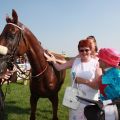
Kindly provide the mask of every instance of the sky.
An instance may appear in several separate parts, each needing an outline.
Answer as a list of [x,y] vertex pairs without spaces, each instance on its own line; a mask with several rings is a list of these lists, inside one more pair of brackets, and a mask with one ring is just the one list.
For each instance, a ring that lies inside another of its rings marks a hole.
[[120,53],[120,39],[119,41],[120,35],[120,0],[37,0],[33,1],[27,0],[0,0],[0,31],[1,33],[6,23],[5,19],[8,14],[11,18],[12,9],[15,9],[18,15],[19,21],[29,28],[42,44],[43,48],[53,51],[57,53],[63,53],[67,55],[72,57],[77,55],[78,51],[77,47],[80,40],[85,38],[90,35],[94,35],[96,37],[97,43],[99,49],[105,47],[113,48],[119,51]]

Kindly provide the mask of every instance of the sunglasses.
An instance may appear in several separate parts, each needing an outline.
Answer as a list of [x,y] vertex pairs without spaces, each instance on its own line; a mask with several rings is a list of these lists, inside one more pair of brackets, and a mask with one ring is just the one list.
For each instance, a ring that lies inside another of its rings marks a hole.
[[91,50],[87,49],[83,49],[79,50],[79,52],[89,52]]

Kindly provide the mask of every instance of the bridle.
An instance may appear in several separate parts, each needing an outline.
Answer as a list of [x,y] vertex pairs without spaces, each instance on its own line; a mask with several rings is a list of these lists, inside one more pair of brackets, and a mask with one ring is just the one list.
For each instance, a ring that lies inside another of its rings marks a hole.
[[[17,48],[19,45],[21,38],[23,40],[26,45],[26,42],[23,31],[24,31],[24,28],[22,28],[17,25],[13,23],[7,23],[7,25],[11,25],[18,28],[20,31],[18,34],[17,36],[16,34],[17,38],[16,40],[16,36],[14,39],[15,43],[12,48],[14,49],[12,50],[11,54],[6,55],[4,59],[6,59],[10,60],[9,63],[12,62],[13,62],[13,61],[15,57],[17,52]],[[39,73],[36,75],[31,75],[31,77],[35,78],[40,76],[47,70],[48,66],[47,64],[44,69]],[[15,61],[14,62],[14,63],[19,70],[24,74],[26,73],[23,72],[22,71],[18,65],[17,65]],[[1,58],[0,57],[0,59],[1,59]]]
[[12,53],[10,54],[12,58],[13,57],[14,58],[16,54],[17,50],[17,48],[19,45],[21,39],[23,39],[25,41],[24,35],[23,34],[23,30],[25,30],[21,28],[15,24],[11,23],[7,23],[8,26],[9,24],[14,26],[18,28],[20,31],[18,34],[18,36],[16,40],[16,36],[13,41],[15,41],[15,43],[13,47],[12,46],[13,50],[12,48]]
[[[0,57],[0,61],[5,61],[4,64],[8,65],[6,66],[8,69],[12,70],[13,67],[13,62],[14,62],[15,55],[17,50],[17,47],[19,45],[19,42],[22,36],[22,32],[21,31],[19,32],[20,34],[18,34],[17,40],[16,40],[16,36],[14,37],[14,41],[16,41],[14,46],[12,46],[13,49],[12,50],[11,54],[8,54],[4,56],[4,55],[2,57]],[[7,26],[8,24],[12,24],[12,23],[7,23]],[[6,69],[5,67],[4,69]],[[20,29],[19,27],[18,28]],[[6,36],[9,37],[9,36]],[[8,35],[9,35],[9,34]],[[2,70],[1,71],[2,71]]]

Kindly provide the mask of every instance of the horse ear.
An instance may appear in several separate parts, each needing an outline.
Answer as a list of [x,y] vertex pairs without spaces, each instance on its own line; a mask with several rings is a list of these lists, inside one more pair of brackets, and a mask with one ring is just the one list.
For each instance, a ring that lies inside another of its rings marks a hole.
[[6,16],[6,21],[7,23],[11,23],[12,22],[11,18],[8,17],[10,16]]
[[13,21],[16,25],[18,22],[18,17],[17,13],[13,8],[12,13]]

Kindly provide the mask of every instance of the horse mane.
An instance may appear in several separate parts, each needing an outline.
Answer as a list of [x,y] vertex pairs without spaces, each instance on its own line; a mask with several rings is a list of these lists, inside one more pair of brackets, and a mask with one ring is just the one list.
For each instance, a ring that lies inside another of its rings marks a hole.
[[61,54],[51,51],[51,52],[56,58],[61,59],[61,60],[66,58],[67,57],[63,54]]
[[55,51],[46,50],[46,52],[49,56],[49,54],[53,54],[55,58],[62,60],[65,60],[66,59],[66,55],[54,52]]

